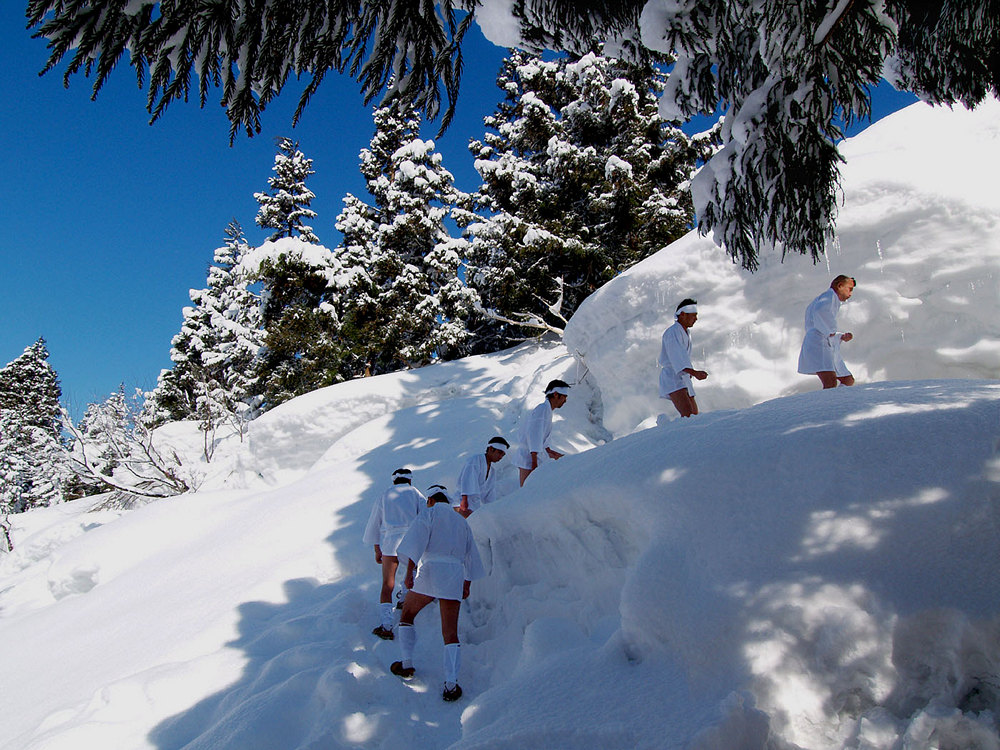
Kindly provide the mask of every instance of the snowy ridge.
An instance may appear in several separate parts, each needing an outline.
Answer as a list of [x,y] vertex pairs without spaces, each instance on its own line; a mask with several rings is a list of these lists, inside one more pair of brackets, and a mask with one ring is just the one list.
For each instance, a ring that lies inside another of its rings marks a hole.
[[[859,158],[847,167],[840,240],[829,269],[790,259],[747,279],[698,238],[685,238],[597,292],[572,321],[565,340],[326,388],[289,402],[253,422],[244,441],[226,437],[203,472],[201,491],[127,511],[92,512],[93,498],[14,517],[15,552],[0,557],[0,624],[5,683],[1,750],[55,750],[94,747],[170,749],[497,748],[776,750],[795,748],[1000,748],[1000,385],[996,380],[998,249],[992,236],[1000,213],[970,180],[933,178],[901,165],[955,141],[979,145],[976,165],[996,165],[996,109],[967,114],[908,109],[847,144]],[[508,458],[502,479],[508,495],[470,517],[490,576],[475,584],[460,621],[465,696],[457,706],[440,701],[441,645],[436,612],[417,618],[416,679],[403,684],[387,670],[399,646],[374,638],[379,571],[360,539],[372,498],[400,464],[414,468],[417,486],[453,482],[463,460],[495,433],[515,437],[518,422],[556,376],[577,384],[553,425],[564,460],[543,463],[520,490]],[[858,276],[858,292],[841,314],[859,337],[845,353],[863,385],[824,393],[794,369],[804,305],[841,270]],[[698,393],[706,414],[651,427],[665,403],[653,398],[656,344],[680,293],[702,297],[694,356],[711,374]],[[201,452],[200,434],[180,423],[161,435],[194,458]]]

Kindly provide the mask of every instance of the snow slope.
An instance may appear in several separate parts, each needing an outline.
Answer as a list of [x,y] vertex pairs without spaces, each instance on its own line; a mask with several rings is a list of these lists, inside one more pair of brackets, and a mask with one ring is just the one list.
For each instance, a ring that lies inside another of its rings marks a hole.
[[[841,310],[840,325],[857,336],[841,349],[859,381],[961,377],[994,378],[1000,374],[1000,196],[994,183],[1000,168],[1000,102],[991,99],[973,112],[915,105],[887,117],[843,145],[843,202],[838,221],[838,240],[822,264],[796,254],[782,261],[778,251],[763,257],[760,270],[752,275],[727,260],[711,241],[694,232],[622,274],[586,300],[569,323],[565,338],[567,348],[582,355],[602,389],[606,427],[617,435],[631,432],[651,414],[664,410],[656,391],[659,339],[680,300],[691,295],[699,301],[699,319],[692,330],[693,362],[710,376],[695,387],[703,410],[744,407],[774,397],[815,389],[817,378],[795,373],[805,307],[840,272],[857,278],[854,296]],[[636,377],[617,377],[622,369]]]
[[[227,437],[201,468],[202,490],[125,512],[102,510],[92,498],[15,517],[15,551],[0,557],[2,750],[81,748],[534,748],[1000,748],[1000,534],[1000,410],[995,227],[1000,207],[975,170],[997,172],[996,104],[971,113],[909,108],[849,142],[839,245],[828,269],[795,259],[770,263],[749,279],[697,238],[687,237],[600,290],[572,321],[566,340],[335,386],[286,403],[253,423],[245,441]],[[554,435],[568,457],[543,464],[522,490],[509,464],[502,479],[508,496],[470,518],[491,576],[475,584],[461,618],[463,701],[453,705],[440,701],[441,649],[436,614],[418,617],[417,679],[404,684],[388,672],[399,646],[374,638],[379,571],[360,539],[371,501],[398,465],[411,465],[418,486],[454,481],[464,456],[481,450],[491,434],[515,435],[519,421],[554,377],[580,382],[555,420]],[[858,276],[859,289],[842,314],[859,337],[844,351],[863,385],[824,393],[794,369],[803,306],[841,270]],[[680,294],[703,298],[694,346],[711,377],[698,390],[705,414],[645,429],[665,405],[654,398],[656,343]],[[197,456],[201,441],[188,425],[173,425],[165,436]]]

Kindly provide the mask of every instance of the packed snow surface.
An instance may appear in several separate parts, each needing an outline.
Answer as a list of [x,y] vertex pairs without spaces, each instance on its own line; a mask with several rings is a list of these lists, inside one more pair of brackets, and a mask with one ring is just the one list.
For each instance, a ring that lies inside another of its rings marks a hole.
[[[172,425],[161,434],[195,463],[200,491],[122,512],[93,497],[12,517],[15,550],[0,557],[0,641],[3,645],[3,750],[105,748],[318,750],[332,748],[694,748],[701,750],[816,748],[1000,748],[1000,308],[998,285],[1000,197],[991,186],[1000,167],[1000,106],[992,102],[973,113],[911,106],[848,142],[839,241],[824,264],[772,254],[754,277],[740,271],[706,240],[689,235],[593,294],[573,319],[564,343],[546,343],[327,388],[284,404],[218,445],[211,463],[197,463],[202,438],[192,425]],[[453,485],[464,460],[496,433],[512,437],[549,380],[559,377],[576,385],[554,421],[553,442],[567,457],[544,462],[521,489],[509,458],[502,465],[503,498],[470,518],[489,577],[475,583],[461,614],[463,700],[443,703],[439,620],[432,606],[417,619],[416,678],[406,684],[388,672],[399,645],[376,639],[379,570],[361,537],[372,501],[399,465],[414,469],[416,486]],[[804,308],[838,272],[857,276],[858,288],[841,313],[842,327],[856,334],[843,352],[861,385],[821,393],[817,378],[794,373]],[[710,376],[697,386],[702,415],[680,421],[656,394],[658,338],[683,296],[700,298],[692,357]]]

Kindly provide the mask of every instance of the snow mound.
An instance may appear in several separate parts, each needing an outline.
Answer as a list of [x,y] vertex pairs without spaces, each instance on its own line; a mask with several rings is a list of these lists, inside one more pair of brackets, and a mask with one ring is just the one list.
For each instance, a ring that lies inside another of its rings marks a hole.
[[630,269],[588,298],[569,322],[564,339],[568,350],[582,357],[601,388],[606,427],[615,435],[629,434],[658,412],[674,413],[669,403],[656,398],[658,339],[671,323],[677,303],[688,295],[699,300],[699,320],[692,330],[693,363],[709,372],[709,379],[695,386],[702,411],[745,407],[772,398],[817,388],[816,377],[796,374],[805,307],[840,272],[857,278],[857,289],[840,314],[841,329],[855,332],[856,339],[843,346],[844,357],[860,382],[920,378],[996,378],[1000,371],[1000,194],[991,184],[1000,168],[1000,102],[989,100],[973,111],[913,105],[888,117],[844,144],[843,205],[838,219],[837,238],[825,262],[815,265],[801,255],[782,258],[777,249],[763,255],[761,269],[752,275],[735,265],[709,240],[694,232]]
[[[555,728],[559,747],[636,747],[765,748],[777,740],[801,747],[879,747],[882,731],[895,737],[946,736],[959,722],[963,739],[984,732],[996,742],[995,712],[1000,706],[1000,621],[998,614],[1000,539],[996,533],[1000,496],[1000,384],[971,381],[914,381],[804,394],[646,430],[580,456],[567,458],[543,479],[502,506],[491,506],[471,517],[478,540],[489,552],[494,571],[469,604],[478,661],[496,665],[491,687],[470,708],[461,747],[528,747]],[[529,701],[520,696],[533,686],[545,695]]]

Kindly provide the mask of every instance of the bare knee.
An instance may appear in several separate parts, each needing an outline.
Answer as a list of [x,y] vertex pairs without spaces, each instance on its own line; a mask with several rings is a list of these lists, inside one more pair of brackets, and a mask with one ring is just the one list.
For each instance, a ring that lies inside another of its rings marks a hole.
[[833,371],[824,371],[816,373],[821,382],[823,389],[828,389],[837,387],[838,383],[838,379]]

